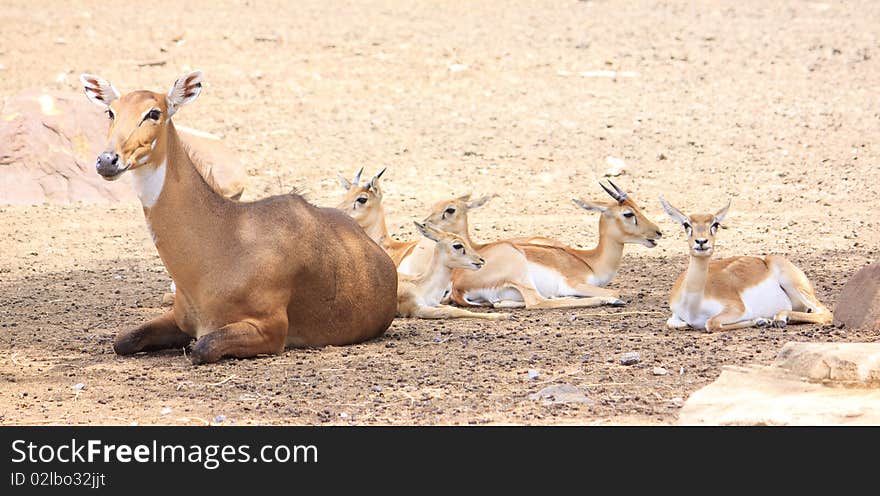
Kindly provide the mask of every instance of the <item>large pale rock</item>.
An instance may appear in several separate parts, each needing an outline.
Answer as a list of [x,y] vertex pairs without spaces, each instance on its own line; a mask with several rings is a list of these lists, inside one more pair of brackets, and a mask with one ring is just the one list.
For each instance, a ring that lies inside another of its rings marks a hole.
[[880,343],[786,343],[772,366],[726,367],[716,381],[691,395],[680,412],[679,423],[685,425],[880,425]]
[[853,328],[868,328],[880,331],[880,263],[875,263],[859,270],[847,283],[841,292],[834,310],[834,324]]
[[[106,182],[94,170],[95,160],[106,144],[107,116],[81,94],[29,90],[7,99],[0,113],[0,190],[0,204],[16,204],[138,201],[130,185]],[[224,196],[237,197],[242,193],[246,178],[245,170],[232,151],[223,145],[217,137],[184,128],[180,130],[181,139],[192,150],[191,155],[200,171]]]

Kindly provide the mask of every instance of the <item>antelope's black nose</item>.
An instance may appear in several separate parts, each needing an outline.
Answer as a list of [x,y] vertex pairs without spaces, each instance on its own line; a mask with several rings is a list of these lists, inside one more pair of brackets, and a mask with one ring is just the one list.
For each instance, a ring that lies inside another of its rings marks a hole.
[[695,239],[695,241],[698,245],[703,246],[707,244],[708,240],[708,239],[703,238],[701,239]]
[[96,163],[96,169],[98,174],[105,177],[110,177],[116,175],[118,172],[119,157],[117,153],[113,152],[104,152],[98,156]]

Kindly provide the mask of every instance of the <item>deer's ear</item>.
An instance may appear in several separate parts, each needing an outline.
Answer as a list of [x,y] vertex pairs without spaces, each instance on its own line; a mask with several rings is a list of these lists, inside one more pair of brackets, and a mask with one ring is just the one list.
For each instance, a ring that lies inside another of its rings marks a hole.
[[352,183],[346,178],[341,174],[337,174],[337,178],[339,182],[339,183],[344,190],[347,191],[352,188]]
[[420,223],[416,221],[414,223],[417,228],[422,235],[431,240],[436,242],[440,240],[439,231],[431,226],[426,224]]
[[731,201],[729,200],[727,204],[727,205],[717,212],[716,211],[715,218],[716,222],[721,223],[724,219],[726,216],[731,205]]
[[664,199],[660,196],[659,200],[662,206],[668,215],[674,220],[679,223],[683,225],[687,223],[689,219],[686,215],[676,208],[670,204]]
[[598,202],[588,202],[584,200],[580,199],[574,199],[573,197],[572,202],[581,208],[590,211],[594,211],[598,212],[603,213],[608,210],[608,206]]
[[471,210],[482,206],[496,195],[487,195],[466,203],[468,210]]
[[194,100],[199,96],[202,86],[202,71],[195,71],[177,79],[167,95],[168,117],[171,117],[182,106]]
[[109,81],[94,75],[88,74],[81,74],[80,79],[83,86],[85,94],[89,100],[98,105],[104,107],[109,107],[112,101],[120,97],[120,93],[115,89]]

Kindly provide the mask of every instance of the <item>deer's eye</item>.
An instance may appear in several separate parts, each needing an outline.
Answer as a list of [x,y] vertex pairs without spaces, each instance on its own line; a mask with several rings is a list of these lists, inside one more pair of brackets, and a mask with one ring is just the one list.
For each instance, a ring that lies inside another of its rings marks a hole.
[[365,204],[367,201],[368,200],[367,197],[363,196],[356,198],[356,201],[361,204]]
[[632,218],[636,215],[634,213],[630,212],[625,212],[623,215],[624,217],[630,219],[628,218]]
[[157,120],[160,118],[161,112],[157,109],[151,109],[147,114],[146,118],[153,120]]
[[458,243],[455,243],[451,246],[456,250],[458,250],[464,252],[464,248],[462,244]]
[[720,226],[721,225],[717,222],[714,222],[710,227],[711,232],[714,234]]
[[450,215],[455,213],[456,211],[457,210],[453,207],[448,207],[445,211],[445,213],[450,214]]
[[692,228],[691,224],[690,224],[686,222],[684,223],[683,224],[684,229],[685,228],[687,232],[691,232]]
[[110,120],[114,120],[115,119],[115,115],[113,111],[109,108],[105,110]]

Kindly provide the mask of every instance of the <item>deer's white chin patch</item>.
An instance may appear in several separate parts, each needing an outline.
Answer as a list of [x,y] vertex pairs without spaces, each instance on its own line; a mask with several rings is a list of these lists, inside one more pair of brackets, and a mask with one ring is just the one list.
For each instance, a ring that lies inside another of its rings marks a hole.
[[147,165],[136,168],[130,171],[133,186],[142,204],[146,208],[152,208],[155,204],[159,197],[163,188],[167,169],[166,162],[163,161],[159,166]]

